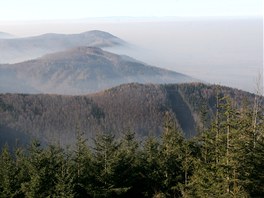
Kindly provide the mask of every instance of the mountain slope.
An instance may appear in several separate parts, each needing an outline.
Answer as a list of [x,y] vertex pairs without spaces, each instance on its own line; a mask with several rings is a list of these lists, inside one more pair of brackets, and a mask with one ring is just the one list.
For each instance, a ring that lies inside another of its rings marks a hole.
[[8,33],[4,32],[0,32],[0,39],[9,39],[14,38],[14,36]]
[[174,118],[180,129],[182,129],[186,137],[191,137],[197,134],[197,129],[207,124],[203,119],[203,110],[207,110],[207,115],[208,121],[214,117],[216,102],[216,93],[230,96],[235,104],[240,106],[244,99],[248,100],[253,105],[254,95],[239,90],[222,87],[199,84],[146,85],[133,83],[119,86],[99,93],[82,96],[39,95],[15,94],[0,94],[0,135],[8,140],[13,138],[26,136],[39,138],[44,142],[59,142],[62,144],[72,144],[75,139],[76,128],[85,133],[89,140],[94,137],[97,132],[111,132],[118,137],[126,130],[131,130],[136,132],[137,138],[141,139],[151,134],[159,137],[162,132],[165,114],[170,113]]
[[33,37],[20,38],[8,39],[4,39],[0,40],[0,63],[15,63],[37,58],[42,56],[46,54],[64,50],[80,46],[106,47],[126,44],[124,41],[106,32],[95,30],[94,31],[90,31],[78,34],[51,34],[51,33]]
[[[2,65],[0,68],[2,75],[8,77],[1,79],[0,93],[9,89],[9,92],[28,93],[45,93],[68,94],[85,94],[102,90],[126,83],[134,82],[143,83],[180,83],[198,81],[190,77],[176,72],[175,72],[150,66],[126,56],[122,56],[107,52],[95,47],[78,47],[72,49],[43,56],[42,58],[11,65]],[[15,80],[20,87],[10,86],[9,79]]]
[[186,136],[189,137],[190,137],[197,133],[196,124],[193,117],[191,108],[189,107],[188,102],[184,101],[184,97],[182,96],[181,91],[176,91],[167,87],[165,88],[167,95],[168,101],[170,101],[171,107],[171,109],[174,113],[177,119],[181,129],[184,131]]

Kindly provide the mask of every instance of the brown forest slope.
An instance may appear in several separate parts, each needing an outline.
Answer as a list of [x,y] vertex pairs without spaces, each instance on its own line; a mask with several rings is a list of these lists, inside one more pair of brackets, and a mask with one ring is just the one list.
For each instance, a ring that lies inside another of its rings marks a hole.
[[118,137],[123,132],[127,130],[131,130],[135,132],[137,137],[140,139],[150,135],[160,136],[162,132],[165,112],[169,112],[174,117],[178,125],[183,131],[186,137],[192,137],[198,133],[198,129],[207,124],[213,116],[215,111],[216,97],[218,91],[222,96],[227,95],[231,97],[235,105],[240,105],[247,99],[251,104],[254,99],[254,95],[243,91],[229,88],[197,83],[187,84],[155,85],[150,84],[146,85],[133,83],[119,86],[99,93],[82,96],[43,95],[17,94],[0,94],[0,143],[9,142],[14,143],[16,138],[19,138],[21,142],[25,142],[30,138],[38,138],[45,142],[59,142],[62,144],[70,144],[74,142],[77,128],[86,134],[89,139],[93,138],[97,132],[110,132],[114,134]]

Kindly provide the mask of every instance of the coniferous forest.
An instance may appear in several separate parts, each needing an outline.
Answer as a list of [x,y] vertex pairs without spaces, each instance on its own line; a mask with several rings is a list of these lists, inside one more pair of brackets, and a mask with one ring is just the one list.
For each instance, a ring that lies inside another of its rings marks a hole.
[[235,108],[228,97],[217,98],[216,115],[210,125],[202,127],[198,135],[190,139],[185,138],[170,113],[165,114],[163,130],[161,137],[150,136],[142,140],[136,140],[134,131],[124,131],[122,137],[117,138],[111,133],[97,133],[96,137],[92,140],[93,144],[88,144],[81,130],[76,128],[76,145],[67,147],[59,144],[44,146],[37,141],[33,141],[27,148],[22,147],[10,148],[6,145],[2,150],[0,160],[0,197],[138,197],[222,197],[226,198],[231,197],[241,198],[246,197],[264,197],[264,121],[262,111],[258,103],[257,97],[252,108],[247,107]]

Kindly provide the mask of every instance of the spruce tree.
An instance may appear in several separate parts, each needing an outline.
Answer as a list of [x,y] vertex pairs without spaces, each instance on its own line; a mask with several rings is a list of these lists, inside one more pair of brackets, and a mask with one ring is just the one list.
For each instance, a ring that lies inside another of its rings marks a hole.
[[114,172],[115,170],[114,182],[116,186],[116,192],[120,195],[121,195],[125,196],[129,194],[130,196],[132,195],[137,196],[139,195],[139,191],[137,190],[141,187],[138,185],[138,171],[140,168],[138,157],[139,148],[139,144],[138,143],[135,139],[135,133],[129,130],[124,133],[122,138],[120,141],[120,146],[118,147],[116,160],[114,164]]
[[201,135],[199,142],[201,153],[201,158],[196,160],[195,170],[192,179],[191,186],[192,184],[192,189],[190,193],[192,196],[201,197],[247,197],[247,194],[239,178],[240,171],[238,158],[240,150],[238,145],[241,134],[239,127],[239,114],[229,97],[222,97],[217,104],[217,111],[215,120],[210,128]]
[[140,180],[143,186],[142,190],[143,194],[147,197],[151,197],[155,195],[160,195],[160,197],[163,193],[162,191],[163,189],[163,176],[164,174],[160,171],[162,170],[161,165],[162,167],[160,155],[161,155],[160,147],[160,143],[158,141],[156,137],[150,136],[144,141],[143,149],[139,157],[140,157],[140,162],[141,166],[140,173]]
[[[186,179],[187,181],[188,173],[188,168],[186,162],[187,158],[185,158],[189,152],[187,147],[185,147],[185,140],[181,131],[177,128],[175,120],[171,114],[167,113],[165,116],[164,130],[162,136],[160,161],[161,165],[161,171],[163,175],[163,190],[167,196],[180,196],[180,185],[178,184],[183,184]],[[184,170],[183,168],[184,165]]]
[[73,171],[74,177],[73,181],[74,185],[75,197],[85,197],[91,194],[92,194],[92,183],[93,171],[92,158],[92,154],[87,144],[87,140],[85,137],[83,132],[78,128],[76,130],[76,144],[74,150],[73,159],[72,169],[68,170]]
[[102,134],[97,134],[95,140],[94,138],[94,142],[93,165],[94,169],[93,170],[94,175],[93,186],[93,193],[97,195],[99,197],[112,197],[117,195],[119,190],[118,187],[114,181],[115,181],[115,171],[116,163],[118,160],[118,152],[117,152],[120,145],[115,139],[115,136],[110,133],[100,133]]
[[263,114],[260,113],[264,111],[259,107],[249,108],[249,105],[245,105],[242,111],[240,118],[240,130],[241,132],[239,148],[240,152],[238,156],[239,166],[240,172],[239,177],[242,182],[242,184],[249,194],[253,197],[261,197],[264,193],[264,189],[263,185],[264,179],[264,173],[263,169],[264,159],[264,123]]
[[15,162],[10,153],[7,145],[5,145],[3,149],[2,147],[2,152],[0,158],[0,197],[13,197],[17,194],[17,190],[19,190],[18,185],[19,187],[18,182],[16,179],[16,175],[17,171],[16,170],[16,166]]

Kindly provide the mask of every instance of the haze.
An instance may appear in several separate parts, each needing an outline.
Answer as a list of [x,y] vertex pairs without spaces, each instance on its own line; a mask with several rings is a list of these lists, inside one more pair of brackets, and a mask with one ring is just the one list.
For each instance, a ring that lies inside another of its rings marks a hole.
[[115,49],[106,49],[115,52],[129,55],[149,64],[187,74],[207,82],[230,86],[253,92],[255,92],[257,75],[263,75],[263,4],[262,0],[180,0],[143,0],[145,1],[135,0],[131,3],[121,0],[108,1],[104,0],[93,1],[81,0],[48,0],[44,1],[26,0],[22,1],[16,0],[10,0],[1,2],[0,13],[0,32],[7,32],[19,36],[28,36],[46,33],[78,33],[96,29],[109,32],[118,37],[125,40],[131,44],[130,48]]
[[186,74],[210,83],[214,83],[233,87],[252,92],[254,92],[256,88],[258,74],[263,74],[263,22],[261,18],[226,17],[176,18],[168,18],[157,18],[154,20],[150,18],[97,18],[80,20],[62,21],[56,21],[16,22],[1,25],[0,30],[20,36],[25,36],[36,35],[50,32],[61,33],[78,33],[90,30],[97,29],[109,32],[116,36],[125,40],[132,45],[128,48],[115,48],[106,50],[121,54],[126,54],[149,64],[169,69]]

